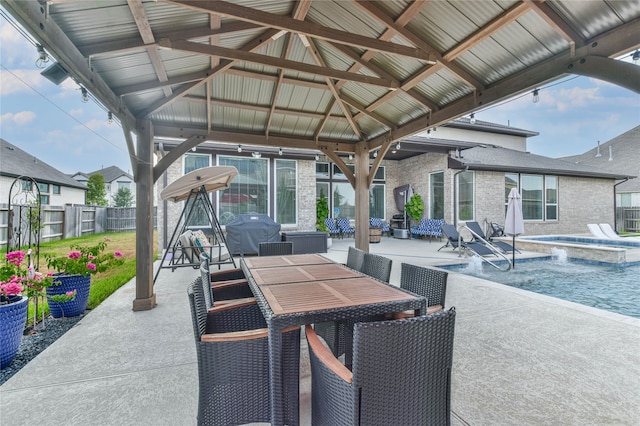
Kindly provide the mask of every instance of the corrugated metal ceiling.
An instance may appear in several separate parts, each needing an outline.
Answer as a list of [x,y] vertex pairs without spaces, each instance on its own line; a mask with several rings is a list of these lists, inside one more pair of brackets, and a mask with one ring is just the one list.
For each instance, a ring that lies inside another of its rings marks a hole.
[[[256,143],[255,135],[262,135],[266,146],[277,136],[290,140],[290,146],[315,144],[348,151],[350,144],[364,139],[374,149],[390,139],[396,140],[450,120],[561,76],[569,65],[589,55],[608,56],[637,49],[640,38],[640,3],[636,0],[575,2],[569,0],[523,3],[519,1],[444,1],[416,2],[397,0],[374,2],[326,0],[306,1],[253,0],[207,2],[168,0],[129,2],[122,0],[69,2],[53,0],[46,3],[44,18],[36,1],[5,0],[6,6],[80,82],[126,123],[147,117],[169,137],[199,135],[206,139],[211,132],[233,132],[236,144],[248,133]],[[90,64],[91,73],[83,73],[82,62]],[[55,46],[64,37],[69,44]]]

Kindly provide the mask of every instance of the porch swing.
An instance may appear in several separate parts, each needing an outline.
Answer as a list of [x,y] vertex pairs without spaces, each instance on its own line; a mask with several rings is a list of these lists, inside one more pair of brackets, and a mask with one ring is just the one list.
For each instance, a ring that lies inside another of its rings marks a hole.
[[[232,264],[236,268],[235,260],[227,247],[227,243],[208,193],[229,188],[231,182],[238,173],[237,168],[230,166],[214,166],[195,170],[178,179],[166,187],[160,194],[161,199],[176,202],[184,201],[184,206],[179,219],[154,277],[154,283],[162,269],[171,269],[172,272],[181,267],[191,267],[195,269],[200,267],[201,258],[207,259],[210,265]],[[207,217],[205,221],[196,225],[190,225],[199,213],[201,218]]]

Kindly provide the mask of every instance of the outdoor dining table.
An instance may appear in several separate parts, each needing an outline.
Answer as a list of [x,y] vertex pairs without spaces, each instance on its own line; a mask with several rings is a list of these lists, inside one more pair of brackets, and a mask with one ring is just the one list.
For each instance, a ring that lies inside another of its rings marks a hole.
[[[345,266],[331,261],[304,265],[292,265],[298,255],[270,256],[261,258],[241,259],[241,266],[268,325],[269,341],[269,356],[271,405],[271,425],[284,425],[284,405],[282,375],[284,368],[294,368],[299,369],[299,365],[282,365],[282,330],[292,326],[341,320],[413,310],[417,316],[426,312],[427,304],[426,298],[377,280]],[[299,419],[299,406],[298,413],[294,417]]]

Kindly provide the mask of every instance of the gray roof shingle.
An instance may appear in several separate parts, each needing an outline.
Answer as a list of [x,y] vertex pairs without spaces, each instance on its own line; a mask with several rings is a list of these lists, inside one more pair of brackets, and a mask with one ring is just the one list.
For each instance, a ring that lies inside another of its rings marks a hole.
[[[597,150],[597,146],[582,154],[574,156],[564,157],[560,159],[586,167],[596,167],[600,169],[622,174],[628,174],[634,176],[640,176],[640,126],[638,126],[600,145],[600,156],[596,158]],[[640,178],[634,178],[617,186],[617,192],[640,192]],[[610,146],[611,148],[611,161],[610,158]]]
[[538,155],[527,152],[500,147],[493,145],[484,145],[462,151],[459,158],[449,157],[449,164],[451,168],[460,169],[478,170],[520,173],[553,174],[560,175],[614,179],[618,180],[631,176],[621,172],[610,171],[594,167],[581,165],[566,161]]
[[43,162],[33,155],[26,152],[14,145],[1,138],[0,139],[0,175],[10,177],[27,176],[33,178],[36,182],[41,183],[57,184],[63,186],[78,188],[86,190],[86,186],[75,180],[53,167]]

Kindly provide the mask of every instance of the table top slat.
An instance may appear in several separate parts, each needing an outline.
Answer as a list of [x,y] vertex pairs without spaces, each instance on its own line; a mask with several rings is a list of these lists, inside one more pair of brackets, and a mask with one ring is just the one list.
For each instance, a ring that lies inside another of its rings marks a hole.
[[363,274],[339,264],[333,263],[328,264],[307,265],[295,266],[289,266],[266,268],[252,268],[251,273],[257,285],[269,285],[311,281],[361,277]]
[[267,268],[287,266],[318,264],[326,264],[333,263],[331,260],[318,254],[301,254],[297,255],[275,256],[249,257],[245,257],[244,260],[245,264],[250,268]]

